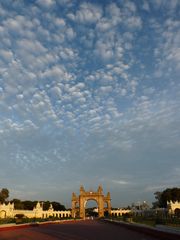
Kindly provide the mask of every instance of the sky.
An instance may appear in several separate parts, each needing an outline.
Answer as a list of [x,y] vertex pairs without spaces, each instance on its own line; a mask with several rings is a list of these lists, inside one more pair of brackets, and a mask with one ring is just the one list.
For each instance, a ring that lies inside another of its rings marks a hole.
[[60,202],[67,207],[71,206],[71,195],[73,191],[79,194],[79,188],[82,184],[86,190],[97,190],[98,185],[102,185],[105,194],[110,190],[113,207],[121,207],[144,200],[150,203],[154,201],[154,192],[164,190],[169,187],[179,187],[180,183],[180,31],[180,0],[174,0],[78,0],[0,0],[0,188],[8,188],[10,192],[10,199],[51,200]]

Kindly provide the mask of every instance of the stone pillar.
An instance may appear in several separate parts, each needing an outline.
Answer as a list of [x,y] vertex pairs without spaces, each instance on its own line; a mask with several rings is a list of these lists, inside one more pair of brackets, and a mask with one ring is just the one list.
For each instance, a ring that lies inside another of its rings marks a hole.
[[76,216],[76,210],[75,209],[76,205],[74,201],[72,201],[72,218],[75,218]]
[[98,190],[97,189],[98,194],[102,195],[103,193],[103,189],[101,185],[99,185]]
[[79,215],[80,213],[80,218],[84,219],[85,217],[85,212],[84,201],[83,196],[80,195],[79,200],[79,205],[80,211]]
[[104,217],[104,205],[103,196],[100,196],[98,202],[98,216],[100,217]]
[[71,214],[74,219],[76,216],[76,209],[77,197],[75,193],[73,191],[72,196],[72,213]]
[[107,200],[108,214],[111,215],[111,199],[110,192],[108,192],[107,195],[106,200],[107,198]]

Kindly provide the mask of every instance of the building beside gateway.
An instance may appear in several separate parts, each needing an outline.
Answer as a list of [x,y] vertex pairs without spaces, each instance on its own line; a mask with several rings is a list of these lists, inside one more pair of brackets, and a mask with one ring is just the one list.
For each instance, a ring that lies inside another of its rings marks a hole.
[[[42,206],[43,205],[38,202],[36,206],[33,210],[18,210],[14,209],[14,203],[8,203],[7,205],[3,203],[4,204],[0,204],[0,218],[13,218],[17,216],[15,215],[22,214],[26,217],[31,218],[44,218],[55,217],[62,218],[71,217],[71,210],[61,211],[54,211],[54,210],[51,204],[50,207],[47,211],[43,210]],[[131,212],[130,210],[118,209],[114,210],[111,210],[111,215],[114,216],[122,216],[123,214]],[[98,208],[97,208],[93,211],[96,211],[98,214]]]
[[14,209],[14,203],[9,203],[6,205],[5,203],[1,204],[0,205],[0,218],[13,218],[20,214],[22,214],[26,217],[31,218],[47,218],[51,217],[64,218],[71,217],[71,212],[70,210],[62,211],[54,211],[54,210],[51,203],[49,210],[43,210],[42,204],[41,204],[38,202],[34,208],[33,210],[18,210]]
[[131,213],[132,211],[128,209],[114,209],[116,210],[111,210],[111,214],[113,218],[113,216],[116,217],[122,216],[122,215]]
[[174,214],[176,209],[180,209],[180,202],[176,201],[175,202],[169,201],[171,202],[167,202],[167,204],[168,210],[170,214]]

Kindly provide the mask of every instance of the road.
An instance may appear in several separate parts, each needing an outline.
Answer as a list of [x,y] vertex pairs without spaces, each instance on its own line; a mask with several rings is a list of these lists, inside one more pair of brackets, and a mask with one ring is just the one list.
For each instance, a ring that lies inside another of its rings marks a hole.
[[158,240],[156,238],[136,232],[127,229],[119,226],[107,223],[103,223],[99,221],[92,221],[88,220],[86,221],[82,221],[72,222],[60,224],[56,224],[40,225],[37,227],[31,227],[19,229],[10,230],[6,231],[0,231],[0,240],[10,240],[8,239],[17,240],[58,240],[56,239],[65,240]]

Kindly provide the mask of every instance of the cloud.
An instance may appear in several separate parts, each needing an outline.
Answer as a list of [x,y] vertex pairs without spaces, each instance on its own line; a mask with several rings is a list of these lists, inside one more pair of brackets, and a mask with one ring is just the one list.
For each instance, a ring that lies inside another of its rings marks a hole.
[[142,26],[142,22],[140,18],[141,17],[133,16],[129,18],[128,18],[126,22],[127,26],[132,29],[134,29],[139,28],[139,30]]
[[72,28],[68,28],[67,30],[66,28],[66,35],[68,40],[72,40],[76,37],[76,33],[75,32]]
[[[0,136],[1,168],[6,174],[1,176],[1,180],[13,189],[16,184],[18,193],[23,192],[20,184],[23,178],[34,198],[44,197],[44,193],[35,187],[37,182],[44,189],[42,179],[46,179],[47,191],[45,196],[58,196],[57,185],[50,186],[58,181],[67,182],[67,189],[62,188],[62,195],[69,198],[68,191],[72,191],[82,183],[96,185],[99,181],[113,189],[113,197],[118,205],[121,195],[126,196],[126,202],[133,198],[139,198],[140,194],[146,194],[150,196],[155,186],[166,186],[167,172],[172,185],[178,183],[179,171],[179,98],[179,55],[178,51],[179,35],[179,23],[177,16],[178,6],[178,2],[168,3],[143,1],[141,7],[134,1],[126,1],[123,5],[120,0],[109,3],[99,1],[95,3],[64,0],[52,1],[37,1],[33,3],[26,3],[10,1],[1,3],[0,46]],[[11,176],[8,183],[6,176]]]
[[168,187],[167,184],[163,184],[165,185],[161,185],[157,186],[158,185],[154,186],[149,186],[144,190],[148,192],[153,192],[162,191],[166,189]]
[[85,23],[95,23],[100,19],[102,15],[102,11],[100,7],[98,5],[90,4],[92,3],[83,2],[85,3],[81,3],[79,9],[75,14],[69,13],[68,16],[71,20],[75,20],[76,21],[84,24]]
[[[110,23],[111,23],[112,26],[116,26],[117,24],[121,23],[122,19],[122,14],[120,9],[117,5],[116,3],[112,3],[110,4],[106,7],[106,9],[107,15]],[[110,15],[110,20],[109,18]]]
[[[28,19],[29,18],[21,15],[17,15],[13,18],[10,17],[3,21],[3,26],[7,29],[5,30],[9,32],[8,33],[16,35],[16,34],[20,34],[23,35],[24,31],[27,32],[31,29],[34,28],[34,27],[33,23],[35,24],[37,22],[33,21],[34,22],[31,21]],[[25,30],[26,28],[27,30],[27,31]]]
[[46,52],[46,48],[44,48],[44,47],[40,42],[36,40],[37,41],[33,41],[26,39],[21,39],[23,40],[19,40],[17,43],[17,46],[21,49],[22,49],[27,52],[31,52],[29,53],[33,52],[35,56],[37,53],[40,54]]
[[55,4],[55,1],[53,0],[37,0],[37,2],[40,6],[47,7],[47,8],[50,7]]
[[122,180],[112,180],[112,183],[120,185],[125,185],[130,184],[126,181]]
[[149,3],[146,1],[144,1],[143,4],[142,9],[146,11],[150,11]]
[[112,47],[111,44],[106,42],[107,43],[103,42],[100,41],[96,43],[96,47],[95,54],[101,57],[101,59],[106,61],[107,60],[112,59],[114,55],[114,52]]
[[159,57],[159,62],[157,66],[156,76],[161,76],[165,68],[166,70],[166,76],[170,76],[170,75],[173,71],[174,70],[178,72],[180,68],[179,63],[180,54],[179,52],[178,43],[180,36],[179,30],[178,29],[179,23],[177,20],[173,20],[170,18],[168,19],[167,19],[162,29],[161,37],[159,42],[159,46],[155,49],[155,54],[158,59]]
[[0,49],[0,57],[2,57],[4,61],[9,62],[13,60],[13,53],[12,52],[8,50]]
[[166,9],[166,10],[168,9],[172,14],[172,11],[176,10],[177,8],[178,10],[179,2],[177,0],[167,1],[168,2],[161,0],[153,0],[152,4],[155,9],[157,10],[162,9]]
[[107,19],[106,18],[102,18],[97,24],[96,27],[97,31],[105,32],[106,31],[110,30],[112,26],[111,22]]
[[59,27],[65,27],[66,23],[64,19],[62,18],[56,18],[55,20],[55,24]]
[[60,65],[56,65],[51,68],[46,70],[45,72],[41,74],[41,78],[43,79],[46,78],[51,79],[49,78],[59,79],[59,81],[69,81],[74,79],[74,77],[71,73],[67,72],[67,71],[64,66]]

